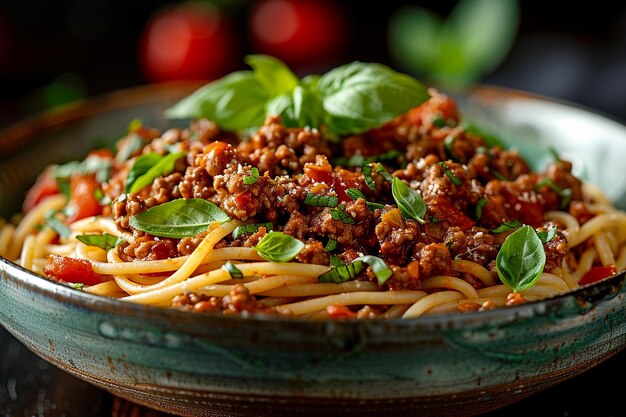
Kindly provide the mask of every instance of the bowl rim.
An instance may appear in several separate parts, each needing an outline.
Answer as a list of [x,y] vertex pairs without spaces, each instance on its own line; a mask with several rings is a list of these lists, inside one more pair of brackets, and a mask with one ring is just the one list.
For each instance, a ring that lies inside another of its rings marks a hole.
[[[408,329],[431,330],[466,328],[470,326],[485,326],[500,322],[508,322],[517,318],[551,314],[561,308],[576,306],[578,311],[586,312],[605,299],[614,297],[626,287],[626,270],[603,280],[536,301],[482,312],[450,313],[422,316],[415,318],[374,319],[314,320],[298,317],[287,317],[263,314],[237,315],[224,315],[220,313],[197,314],[179,309],[137,304],[83,292],[57,282],[52,281],[41,275],[30,271],[0,255],[0,273],[7,274],[30,291],[44,295],[56,301],[108,314],[126,315],[166,322],[204,325],[213,321],[255,326],[264,323],[273,323],[280,326],[293,324],[304,331],[315,329],[322,330],[330,324],[334,327],[354,329],[371,328],[385,330],[396,329],[401,332]],[[41,130],[56,129],[84,118],[93,117],[99,114],[182,96],[198,88],[203,83],[193,82],[168,82],[121,89],[64,105],[24,119],[0,130],[0,148],[5,155],[22,147],[35,140]],[[487,94],[499,97],[509,96],[558,104],[580,110],[619,124],[626,128],[619,120],[579,105],[529,92],[503,87],[479,84],[466,91],[467,97]]]

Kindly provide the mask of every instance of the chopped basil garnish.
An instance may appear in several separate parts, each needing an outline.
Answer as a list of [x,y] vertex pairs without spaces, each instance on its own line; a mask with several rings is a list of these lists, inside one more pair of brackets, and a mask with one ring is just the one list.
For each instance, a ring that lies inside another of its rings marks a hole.
[[155,236],[174,238],[191,237],[207,230],[210,225],[215,222],[224,222],[230,220],[229,218],[218,206],[203,199],[196,198],[186,199],[181,198],[156,206],[150,208],[133,216],[130,220],[130,226],[135,229],[140,230]]
[[557,228],[552,226],[549,230],[545,231],[537,232],[537,235],[542,243],[544,244],[552,240],[557,234]]
[[327,252],[331,252],[336,249],[337,245],[337,241],[332,239],[329,239],[324,248],[324,251]]
[[250,175],[244,177],[243,179],[243,183],[247,185],[251,185],[257,182],[259,178],[259,171],[257,167],[252,167],[251,170]]
[[517,228],[523,225],[522,224],[519,220],[515,219],[514,220],[506,222],[504,222],[499,226],[495,229],[489,230],[493,233],[497,234],[509,231]]
[[83,291],[85,283],[80,283],[80,282],[78,283],[66,283],[67,286],[74,289]]
[[363,199],[370,210],[373,211],[376,209],[380,209],[384,208],[384,204],[383,204],[372,202],[367,201],[367,200],[364,195],[359,189],[355,188],[350,188],[346,190],[346,194],[351,198],[354,200],[356,200],[360,198]]
[[229,273],[232,279],[242,279],[243,275],[242,271],[237,268],[234,263],[233,263],[229,260],[221,267],[224,269]]
[[62,193],[69,197],[70,194],[70,181],[73,176],[78,176],[82,175],[95,174],[96,180],[102,182],[109,180],[112,163],[111,159],[92,154],[81,162],[75,161],[71,161],[65,164],[55,167],[53,171],[53,176],[57,182]]
[[422,224],[425,223],[424,216],[427,210],[426,204],[418,193],[403,182],[403,181],[396,177],[394,177],[392,181],[392,194],[395,201],[402,214],[406,218],[415,220]]
[[106,251],[116,247],[121,243],[125,242],[125,239],[105,233],[100,234],[80,235],[75,236],[77,239],[86,245],[98,247]]
[[339,220],[346,224],[351,224],[355,223],[355,220],[346,213],[344,209],[344,204],[342,204],[336,208],[332,209],[331,209],[330,213],[333,220]]
[[454,135],[450,135],[445,138],[444,142],[444,146],[446,153],[449,158],[450,159],[456,162],[460,162],[462,163],[465,162],[461,160],[453,151],[452,147],[454,143],[454,142],[457,138],[458,137]]
[[497,179],[501,181],[509,181],[511,180],[498,171],[493,169],[490,169],[490,173]]
[[232,235],[232,239],[236,239],[242,235],[242,234],[255,233],[259,230],[260,227],[265,227],[268,232],[273,229],[273,224],[270,222],[262,222],[264,223],[259,223],[243,225],[237,227],[233,230]]
[[431,120],[432,125],[439,128],[447,127],[448,125],[446,119],[444,118],[440,115],[435,115]]
[[280,232],[272,231],[264,236],[262,240],[257,245],[253,247],[261,257],[269,261],[276,262],[287,262],[294,258],[304,247],[304,243],[293,237]]
[[366,184],[370,190],[375,191],[376,189],[376,185],[372,177],[372,168],[370,164],[365,163],[362,167],[362,171]]
[[520,292],[534,285],[544,269],[546,258],[542,243],[534,229],[530,226],[526,225],[514,232],[506,238],[499,251],[496,258],[497,272],[501,281],[515,292]]
[[304,202],[305,205],[316,207],[336,207],[338,204],[338,197],[334,196],[323,196],[311,193],[307,193]]
[[549,147],[548,150],[552,156],[555,162],[561,162],[562,160],[558,152],[555,148],[551,147]]
[[329,262],[330,266],[334,268],[345,265],[345,264],[341,259],[340,257],[335,255],[331,255],[329,258]]
[[385,168],[381,163],[378,163],[375,168],[375,171],[388,181],[392,181],[392,178],[388,171]]
[[71,234],[71,229],[63,221],[56,217],[57,211],[51,211],[45,215],[44,227],[49,227],[52,229],[61,237],[68,238]]
[[356,278],[365,268],[364,264],[368,264],[372,269],[377,278],[379,285],[383,285],[392,275],[392,271],[381,258],[371,255],[367,255],[356,258],[352,263],[346,265],[341,262],[341,264],[334,264],[331,262],[332,269],[318,277],[319,281],[329,283],[341,283]]
[[560,208],[563,209],[567,208],[568,205],[571,200],[572,196],[572,188],[566,188],[564,189],[560,187],[549,178],[544,178],[535,185],[535,190],[539,190],[541,187],[546,186],[550,188],[554,192],[561,198],[560,204]]
[[[174,169],[177,160],[185,156],[187,152],[179,152],[177,153],[171,153],[161,157],[157,154],[148,154],[140,156],[135,162],[129,174],[126,185],[126,192],[131,193],[136,193],[153,182],[157,178],[171,173]],[[136,164],[139,164],[137,172],[133,173]],[[157,155],[157,159],[154,155]]]
[[476,207],[476,212],[475,210],[477,220],[480,220],[482,217],[483,212],[483,208],[487,205],[489,201],[487,198],[484,197],[480,199]]
[[462,181],[452,173],[452,172],[447,165],[445,161],[439,162],[440,166],[441,165],[444,170],[445,175],[452,181],[454,185],[458,186],[462,185]]

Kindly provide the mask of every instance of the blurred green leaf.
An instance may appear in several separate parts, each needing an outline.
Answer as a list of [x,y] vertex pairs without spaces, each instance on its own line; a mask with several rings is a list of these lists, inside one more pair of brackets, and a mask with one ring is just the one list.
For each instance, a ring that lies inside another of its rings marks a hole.
[[421,7],[409,6],[399,10],[392,16],[389,26],[389,46],[392,56],[405,68],[447,86],[455,86],[475,82],[500,64],[512,46],[517,31],[519,16],[517,0],[460,0],[446,20]]

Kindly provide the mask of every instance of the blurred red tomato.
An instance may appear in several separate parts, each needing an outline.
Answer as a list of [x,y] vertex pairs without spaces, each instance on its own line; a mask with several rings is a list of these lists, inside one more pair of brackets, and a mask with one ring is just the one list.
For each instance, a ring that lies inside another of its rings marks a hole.
[[250,29],[253,45],[261,52],[276,56],[291,65],[303,65],[319,63],[319,59],[328,59],[336,56],[345,49],[347,38],[347,29],[343,11],[337,2],[326,0],[262,0],[251,10],[250,23]]
[[237,40],[232,28],[215,6],[209,3],[193,2],[167,6],[154,14],[144,29],[139,45],[140,62],[144,73],[150,81],[164,81],[177,79],[196,80],[204,80],[217,78],[234,68],[237,54]]

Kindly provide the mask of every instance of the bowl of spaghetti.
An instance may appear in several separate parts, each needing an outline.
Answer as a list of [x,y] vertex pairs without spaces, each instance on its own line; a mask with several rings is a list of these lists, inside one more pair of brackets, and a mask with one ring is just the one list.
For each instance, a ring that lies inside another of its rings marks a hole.
[[119,396],[159,409],[183,415],[372,414],[407,415],[410,411],[426,415],[475,413],[506,405],[581,372],[622,350],[625,331],[624,270],[626,266],[626,214],[621,210],[626,184],[613,173],[626,149],[626,128],[619,123],[564,103],[496,87],[477,87],[455,99],[378,64],[351,63],[320,76],[299,78],[271,57],[249,57],[253,71],[241,71],[204,86],[177,84],[141,87],[75,104],[15,125],[0,136],[0,192],[4,221],[0,234],[0,322],[40,357]]

